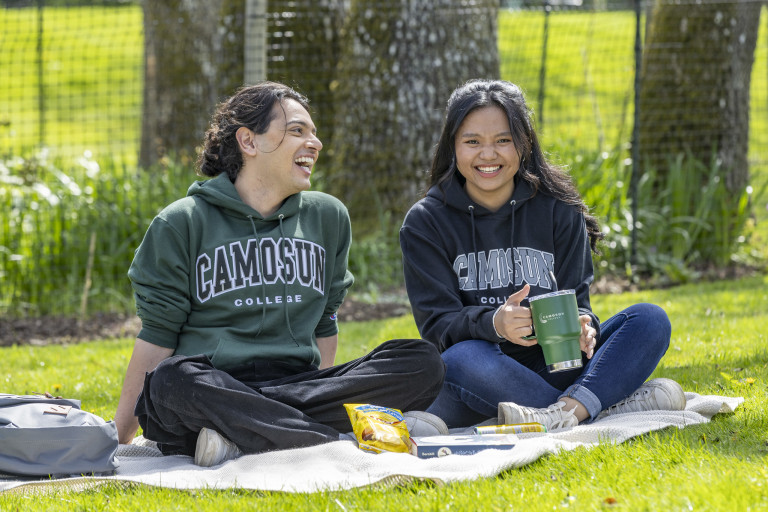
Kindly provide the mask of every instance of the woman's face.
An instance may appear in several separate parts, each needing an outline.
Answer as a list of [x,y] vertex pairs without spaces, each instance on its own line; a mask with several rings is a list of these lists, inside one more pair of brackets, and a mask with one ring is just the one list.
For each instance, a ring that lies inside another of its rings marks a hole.
[[455,137],[456,162],[459,171],[466,181],[465,189],[470,198],[477,203],[492,211],[496,211],[505,203],[511,199],[514,188],[514,177],[520,166],[520,155],[513,141],[508,120],[505,111],[497,106],[487,106],[475,110],[468,114],[459,127]]

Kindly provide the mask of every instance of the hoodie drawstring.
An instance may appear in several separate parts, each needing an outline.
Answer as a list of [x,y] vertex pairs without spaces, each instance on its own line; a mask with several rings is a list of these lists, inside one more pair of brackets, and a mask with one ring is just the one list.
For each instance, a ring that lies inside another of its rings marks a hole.
[[[515,292],[516,282],[516,267],[514,249],[514,231],[515,211],[516,201],[511,199],[510,204],[512,208],[510,227],[510,251],[511,249],[513,275],[511,284],[512,284],[513,293]],[[474,217],[475,209],[473,205],[469,205],[468,210],[470,214],[472,245],[473,254],[478,254],[477,247],[476,234],[475,215]],[[478,303],[480,302],[479,293],[476,288],[475,296]]]
[[[258,337],[261,333],[266,317],[266,287],[263,283],[261,287],[262,301],[262,318],[257,332],[255,337]],[[286,302],[283,300],[284,315],[285,321],[292,340],[299,346],[299,344],[292,330]],[[257,242],[257,247],[260,247],[260,241],[254,219],[252,215],[247,215],[248,219],[250,220],[255,238]],[[284,214],[280,214],[278,218],[281,240],[285,240],[283,225]],[[264,276],[264,270],[261,255],[257,258],[260,275]],[[287,285],[285,277],[283,280],[284,286],[283,295],[287,297]]]
[[514,251],[514,231],[515,211],[516,201],[511,199],[510,204],[512,208],[511,219],[510,245],[510,249],[512,252],[511,256],[512,256],[513,277],[512,282],[513,292],[515,291],[516,281],[516,265]]
[[[261,285],[262,297],[262,316],[257,333],[256,333],[255,337],[257,337],[261,334],[262,328],[265,322],[266,313],[266,309],[265,305],[266,301],[266,295],[265,286]],[[260,241],[254,220],[252,215],[247,216],[251,223],[256,243],[257,251],[260,247]],[[261,255],[259,254],[257,258],[259,274],[262,276],[264,275]]]
[[[299,347],[299,344],[292,330],[291,324],[286,301],[283,301],[284,316],[288,330],[291,336],[291,338]],[[285,236],[283,228],[283,220],[285,216],[281,213],[278,217],[279,221],[279,228],[280,232],[281,240],[285,241]],[[286,298],[288,294],[287,289],[287,280],[284,276],[283,281],[284,286],[283,295]]]
[[[476,230],[474,213],[475,209],[473,205],[469,205],[468,208],[470,215],[471,227],[472,249],[474,254],[478,255],[476,239]],[[475,285],[475,299],[478,304],[480,303],[479,291]]]

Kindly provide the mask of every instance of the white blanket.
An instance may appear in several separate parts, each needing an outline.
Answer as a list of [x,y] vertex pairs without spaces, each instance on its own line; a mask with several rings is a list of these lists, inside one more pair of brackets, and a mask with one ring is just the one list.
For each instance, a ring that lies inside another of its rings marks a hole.
[[611,416],[592,423],[550,433],[523,434],[512,450],[486,450],[473,455],[454,455],[430,459],[420,459],[408,454],[394,453],[372,454],[361,451],[351,442],[341,441],[313,447],[247,455],[212,468],[202,468],[194,465],[191,456],[162,456],[153,446],[121,445],[118,451],[119,467],[114,475],[36,480],[0,476],[0,491],[43,492],[47,489],[67,487],[73,490],[81,490],[114,481],[180,489],[210,489],[239,488],[269,491],[304,492],[348,489],[373,485],[396,485],[416,479],[425,479],[440,483],[494,476],[505,470],[526,465],[545,455],[582,447],[590,448],[601,442],[618,443],[648,432],[672,426],[679,428],[708,422],[715,414],[734,412],[744,398],[686,393],[688,407],[683,411],[654,411]]

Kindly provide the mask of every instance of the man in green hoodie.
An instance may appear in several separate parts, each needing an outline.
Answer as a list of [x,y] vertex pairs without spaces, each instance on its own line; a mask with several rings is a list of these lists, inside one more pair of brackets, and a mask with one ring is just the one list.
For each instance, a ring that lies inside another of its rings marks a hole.
[[408,411],[427,408],[440,390],[445,369],[435,346],[422,340],[390,340],[358,360],[334,366],[338,335],[336,313],[353,279],[347,267],[351,235],[349,215],[342,202],[326,194],[309,191],[311,171],[321,149],[306,98],[287,86],[270,81],[243,88],[219,106],[205,137],[204,148],[198,162],[201,174],[214,178],[192,184],[186,197],[167,206],[153,221],[136,253],[129,272],[142,325],[127,370],[115,419],[121,443],[130,443],[141,425],[144,437],[156,441],[163,453],[195,455],[195,463],[208,467],[245,453],[306,446],[338,440],[351,430],[344,403],[369,403]]

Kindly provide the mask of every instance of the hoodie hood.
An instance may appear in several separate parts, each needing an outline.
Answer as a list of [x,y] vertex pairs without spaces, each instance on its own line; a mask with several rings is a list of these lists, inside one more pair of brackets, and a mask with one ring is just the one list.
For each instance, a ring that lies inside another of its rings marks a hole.
[[265,218],[258,212],[242,201],[233,183],[227,174],[223,173],[212,179],[194,182],[188,189],[187,196],[192,197],[198,197],[210,204],[216,206],[229,215],[241,218],[250,218],[267,221],[278,220],[280,216],[287,217],[293,216],[299,211],[301,194],[296,194],[289,196],[275,213]]
[[470,198],[465,189],[460,177],[455,172],[444,184],[431,187],[426,196],[444,203],[450,207],[465,213],[469,212],[471,206],[475,216],[481,217],[491,215],[498,215],[504,217],[508,217],[526,201],[533,197],[534,193],[529,184],[517,176],[515,178],[515,188],[511,199],[498,210],[494,212],[478,204]]

